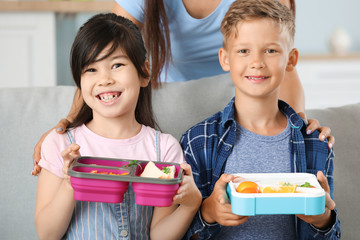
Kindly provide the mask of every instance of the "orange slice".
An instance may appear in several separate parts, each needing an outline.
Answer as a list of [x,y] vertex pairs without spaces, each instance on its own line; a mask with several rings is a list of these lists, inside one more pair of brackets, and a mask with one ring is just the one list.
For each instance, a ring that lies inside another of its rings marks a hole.
[[288,185],[284,186],[268,186],[261,188],[261,192],[264,193],[294,193],[296,191],[297,185]]
[[236,189],[237,192],[242,193],[260,193],[260,190],[258,185],[254,182],[248,181],[243,181],[245,182],[241,182]]
[[126,172],[119,174],[121,173],[106,172],[98,172],[97,170],[93,170],[89,172],[95,174],[99,174],[114,175],[128,175],[128,172]]

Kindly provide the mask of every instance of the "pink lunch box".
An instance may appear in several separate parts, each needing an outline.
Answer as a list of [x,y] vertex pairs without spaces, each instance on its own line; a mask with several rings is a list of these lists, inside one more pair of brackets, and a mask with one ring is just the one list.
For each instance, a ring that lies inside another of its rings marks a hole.
[[[159,206],[164,207],[172,205],[174,195],[175,195],[183,176],[183,171],[178,163],[166,162],[160,162],[154,161],[155,165],[161,169],[168,166],[174,165],[176,170],[174,179],[164,179],[140,177],[140,175],[149,161],[93,157],[84,156],[77,159],[68,170],[72,186],[74,189],[74,199],[81,201],[88,201],[114,203],[119,203],[123,201],[123,197],[128,188],[129,183],[131,183],[135,196],[135,202],[140,205],[155,206]],[[96,174],[91,172],[97,171]]]

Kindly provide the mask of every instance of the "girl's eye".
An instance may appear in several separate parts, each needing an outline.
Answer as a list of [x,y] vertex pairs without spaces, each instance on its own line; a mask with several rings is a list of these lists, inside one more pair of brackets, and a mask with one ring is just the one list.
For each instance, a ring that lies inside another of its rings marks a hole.
[[267,48],[266,53],[275,53],[278,52],[274,49],[268,49]]
[[244,49],[242,49],[237,52],[243,54],[248,53],[248,50]]
[[89,68],[84,71],[85,72],[96,72],[96,69],[92,68]]
[[120,67],[124,65],[125,64],[114,64],[112,67],[112,69],[115,69]]

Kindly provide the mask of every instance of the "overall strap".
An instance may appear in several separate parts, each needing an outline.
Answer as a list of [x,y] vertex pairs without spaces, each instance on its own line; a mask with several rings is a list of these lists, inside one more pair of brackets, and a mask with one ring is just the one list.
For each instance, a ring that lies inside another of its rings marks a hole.
[[161,157],[160,144],[160,133],[161,135],[160,131],[156,130],[156,142],[155,142],[157,161],[161,161]]
[[69,139],[70,143],[70,144],[75,143],[75,141],[73,137],[73,136],[69,130],[66,130],[66,133]]

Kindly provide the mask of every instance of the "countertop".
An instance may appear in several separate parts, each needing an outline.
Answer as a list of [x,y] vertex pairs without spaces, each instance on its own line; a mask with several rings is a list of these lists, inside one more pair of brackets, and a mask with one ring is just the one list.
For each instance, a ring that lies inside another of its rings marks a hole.
[[70,13],[93,12],[109,12],[113,9],[114,1],[109,0],[101,1],[42,1],[0,1],[0,12],[47,12]]
[[299,60],[301,61],[314,60],[355,60],[360,60],[360,53],[356,52],[352,52],[344,55],[338,55],[327,53],[329,54],[308,54],[310,53],[302,54],[300,52],[299,56]]

